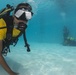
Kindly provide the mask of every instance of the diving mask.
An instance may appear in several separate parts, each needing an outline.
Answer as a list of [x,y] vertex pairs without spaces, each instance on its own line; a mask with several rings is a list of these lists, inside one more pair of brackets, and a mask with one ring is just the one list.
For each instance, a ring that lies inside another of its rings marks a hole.
[[32,12],[29,11],[24,9],[24,8],[17,10],[15,14],[15,17],[20,20],[30,20],[32,17]]

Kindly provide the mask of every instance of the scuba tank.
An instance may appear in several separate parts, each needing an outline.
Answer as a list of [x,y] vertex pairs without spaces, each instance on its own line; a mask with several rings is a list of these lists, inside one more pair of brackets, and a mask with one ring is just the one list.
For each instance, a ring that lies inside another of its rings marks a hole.
[[14,9],[14,7],[8,4],[7,4],[5,8],[0,11],[0,18],[6,15],[9,16],[10,14]]

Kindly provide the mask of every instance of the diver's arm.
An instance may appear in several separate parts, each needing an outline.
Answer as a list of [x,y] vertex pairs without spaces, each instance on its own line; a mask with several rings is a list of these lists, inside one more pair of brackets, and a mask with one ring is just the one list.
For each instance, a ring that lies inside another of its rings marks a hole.
[[1,52],[2,50],[2,41],[0,41],[0,63],[5,70],[6,70],[9,74],[11,70],[5,61],[3,57]]
[[0,40],[0,63],[3,68],[11,75],[19,75],[15,73],[14,73],[7,64],[5,60],[2,55],[1,50],[2,52],[2,40]]

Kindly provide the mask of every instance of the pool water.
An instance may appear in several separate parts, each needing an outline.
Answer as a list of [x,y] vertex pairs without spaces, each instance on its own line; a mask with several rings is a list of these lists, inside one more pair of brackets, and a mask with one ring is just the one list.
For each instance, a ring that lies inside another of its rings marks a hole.
[[[25,46],[24,48],[24,44],[23,37],[20,37],[20,38],[17,45],[15,47],[11,46],[11,52],[6,55],[8,56],[4,56],[5,59],[8,64],[12,70],[19,73],[19,75],[76,75],[76,47],[70,46],[63,46],[63,27],[66,26],[69,28],[72,37],[76,38],[76,20],[76,1],[74,0],[55,0],[24,0],[11,0],[13,1],[7,0],[1,0],[0,3],[0,9],[4,8],[8,3],[14,6],[15,7],[18,3],[22,2],[26,2],[30,3],[33,8],[34,15],[30,21],[28,23],[28,27],[26,31],[27,33],[27,38],[28,42],[30,45],[31,51],[29,52],[27,52]],[[0,66],[0,75],[8,75],[4,69]]]

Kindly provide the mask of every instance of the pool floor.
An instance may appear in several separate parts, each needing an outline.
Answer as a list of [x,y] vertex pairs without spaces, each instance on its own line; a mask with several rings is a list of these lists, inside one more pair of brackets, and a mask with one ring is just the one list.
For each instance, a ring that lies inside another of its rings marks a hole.
[[[31,43],[31,52],[27,52],[25,48],[23,46],[19,46],[12,48],[11,53],[8,53],[8,54],[5,58],[7,62],[11,68],[13,70],[19,73],[19,75],[76,75],[76,47],[64,46],[60,44],[55,44],[39,43]],[[0,75],[8,75],[4,70],[0,67]]]

